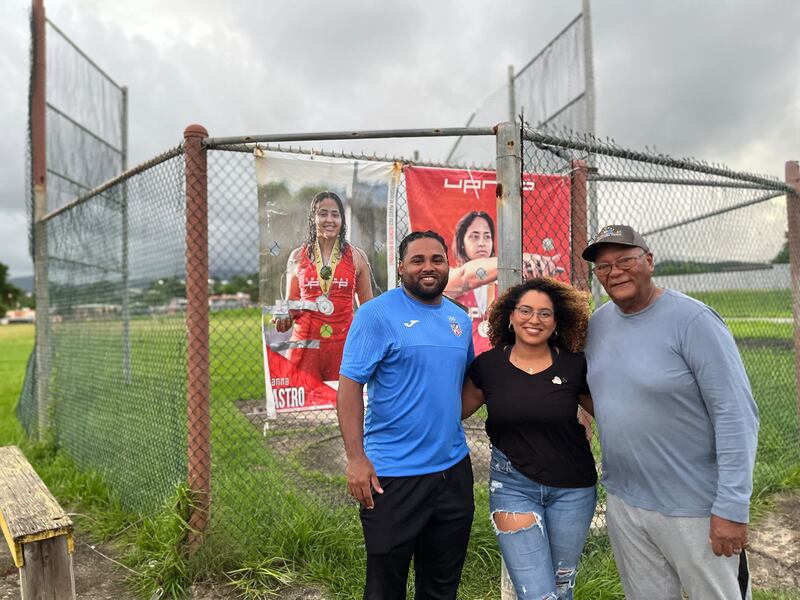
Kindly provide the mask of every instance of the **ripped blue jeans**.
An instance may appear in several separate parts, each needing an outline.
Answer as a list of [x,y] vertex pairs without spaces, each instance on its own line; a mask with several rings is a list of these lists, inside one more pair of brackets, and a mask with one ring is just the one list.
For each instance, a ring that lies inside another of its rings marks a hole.
[[556,488],[537,483],[516,470],[506,456],[498,448],[493,448],[489,473],[490,512],[496,535],[505,563],[519,599],[552,600],[572,600],[577,567],[593,516],[597,498],[595,486],[580,488]]

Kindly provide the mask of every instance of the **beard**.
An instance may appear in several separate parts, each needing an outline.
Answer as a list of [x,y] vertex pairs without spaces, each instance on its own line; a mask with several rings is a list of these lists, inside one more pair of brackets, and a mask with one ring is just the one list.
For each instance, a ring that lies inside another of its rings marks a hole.
[[445,272],[443,276],[440,276],[436,284],[432,286],[423,286],[420,282],[421,276],[414,277],[404,274],[401,277],[402,284],[405,289],[414,296],[424,301],[433,300],[441,296],[448,283],[449,276],[449,272]]

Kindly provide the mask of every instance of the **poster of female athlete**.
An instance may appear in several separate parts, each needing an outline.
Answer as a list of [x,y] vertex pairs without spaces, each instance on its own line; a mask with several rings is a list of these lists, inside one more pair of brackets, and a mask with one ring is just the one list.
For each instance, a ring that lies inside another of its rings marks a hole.
[[283,412],[334,408],[343,347],[355,310],[387,287],[386,216],[387,199],[400,172],[392,163],[371,162],[271,152],[257,152],[255,161],[258,186],[261,247],[259,294],[261,298],[265,377],[268,417]]
[[[431,229],[442,235],[448,245],[450,268],[449,281],[444,293],[466,307],[472,317],[474,346],[477,354],[489,349],[487,316],[489,308],[497,294],[497,250],[502,241],[497,239],[496,216],[496,172],[430,168],[409,166],[404,169],[408,209],[411,230]],[[525,174],[522,182],[523,248],[522,273],[524,277],[547,275],[569,281],[570,229],[570,180],[566,176]]]

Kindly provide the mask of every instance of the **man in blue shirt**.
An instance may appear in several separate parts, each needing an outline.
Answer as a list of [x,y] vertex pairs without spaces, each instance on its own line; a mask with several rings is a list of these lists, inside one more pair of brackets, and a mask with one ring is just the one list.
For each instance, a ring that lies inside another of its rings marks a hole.
[[703,303],[675,291],[657,287],[653,281],[654,257],[641,235],[625,224],[604,227],[581,254],[594,264],[594,273],[612,301],[600,307],[590,320],[585,353],[588,365],[587,379],[593,399],[603,455],[602,481],[607,491],[607,529],[628,600],[680,600],[682,587],[693,598],[724,600],[750,597],[746,557],[749,508],[758,429],[758,413],[735,341],[719,315]]
[[[461,390],[466,368],[474,357],[470,318],[460,307],[442,295],[448,280],[449,269],[445,241],[433,231],[410,233],[400,244],[398,269],[403,286],[385,293],[360,307],[349,330],[340,369],[337,411],[346,453],[348,490],[361,505],[360,512],[367,552],[367,568],[364,598],[379,600],[405,599],[410,560],[414,558],[416,600],[455,599],[467,546],[474,508],[471,465],[461,420]],[[367,384],[368,402],[364,419],[363,386]]]

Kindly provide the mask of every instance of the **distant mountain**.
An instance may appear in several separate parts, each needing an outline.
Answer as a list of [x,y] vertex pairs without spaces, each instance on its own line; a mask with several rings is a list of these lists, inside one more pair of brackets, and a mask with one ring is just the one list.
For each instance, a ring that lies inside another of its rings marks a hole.
[[8,279],[9,283],[19,288],[28,293],[32,293],[34,286],[34,279],[33,275],[29,275],[31,276],[13,277]]

